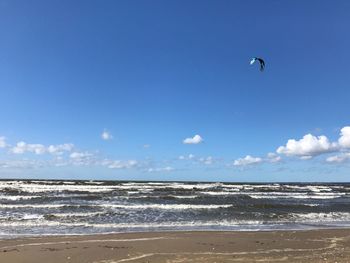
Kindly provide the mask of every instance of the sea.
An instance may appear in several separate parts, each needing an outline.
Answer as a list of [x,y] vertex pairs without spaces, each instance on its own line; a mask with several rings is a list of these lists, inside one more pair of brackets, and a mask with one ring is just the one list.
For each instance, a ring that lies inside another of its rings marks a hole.
[[57,235],[80,235],[125,232],[174,231],[198,231],[202,230],[211,231],[218,230],[233,231],[295,230],[329,228],[350,227],[350,184],[346,183],[267,183],[263,184],[251,183],[166,182],[114,181],[96,181],[0,180],[0,238],[11,238],[28,236]]

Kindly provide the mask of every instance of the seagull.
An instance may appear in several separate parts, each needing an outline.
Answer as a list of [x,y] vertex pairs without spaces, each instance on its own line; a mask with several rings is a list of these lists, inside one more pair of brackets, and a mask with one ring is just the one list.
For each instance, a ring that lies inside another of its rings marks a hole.
[[265,65],[265,63],[263,59],[262,58],[254,57],[253,57],[250,62],[250,65],[254,65],[252,64],[256,63],[254,62],[258,60],[260,64],[260,71],[264,71]]

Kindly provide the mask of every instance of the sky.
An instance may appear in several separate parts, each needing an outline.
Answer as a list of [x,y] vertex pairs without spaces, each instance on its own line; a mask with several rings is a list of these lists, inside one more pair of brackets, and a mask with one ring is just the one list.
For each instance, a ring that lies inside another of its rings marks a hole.
[[[48,1],[0,0],[0,178],[146,180],[231,181],[235,182],[332,181],[350,181],[350,66],[349,1],[301,1],[194,0],[80,1],[56,0]],[[250,65],[251,57],[264,57],[266,70],[260,73],[258,63]]]

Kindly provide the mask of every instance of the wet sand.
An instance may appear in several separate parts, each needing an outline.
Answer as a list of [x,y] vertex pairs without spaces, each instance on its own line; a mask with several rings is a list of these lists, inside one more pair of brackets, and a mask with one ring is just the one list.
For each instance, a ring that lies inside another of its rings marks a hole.
[[125,262],[144,263],[213,262],[324,262],[350,262],[350,229],[337,229],[335,230],[286,231],[256,232],[166,232],[113,234],[103,235],[77,236],[43,237],[0,240],[0,263],[114,263]]

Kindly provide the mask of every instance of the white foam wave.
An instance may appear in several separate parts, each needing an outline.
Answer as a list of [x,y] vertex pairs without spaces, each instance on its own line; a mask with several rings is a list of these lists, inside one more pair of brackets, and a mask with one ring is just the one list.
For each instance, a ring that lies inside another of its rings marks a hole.
[[102,215],[105,213],[101,212],[81,212],[73,213],[75,212],[70,212],[68,213],[54,213],[50,214],[51,216],[58,217],[89,217],[98,215]]
[[[102,204],[90,203],[89,206],[93,207],[112,208],[129,209],[131,210],[136,209],[140,210],[141,209],[151,209],[170,210],[201,209],[209,209],[226,208],[233,206],[230,204],[216,205],[212,204],[204,205],[177,204],[142,204],[138,205],[108,204]],[[45,208],[49,209],[56,208],[60,208],[68,206],[71,207],[81,207],[81,205],[67,204],[0,204],[0,208],[6,208],[10,209],[15,208]]]
[[37,214],[24,214],[21,219],[26,220],[41,219],[45,218],[44,217],[43,215]]
[[[4,227],[44,227],[61,226],[65,226],[63,225],[70,226],[67,224],[53,221],[39,220],[29,220],[27,221],[17,221],[1,222],[1,226]],[[71,226],[73,226],[72,224]]]
[[163,189],[167,188],[174,189],[182,189],[188,190],[203,189],[212,188],[217,186],[220,184],[214,184],[210,183],[206,184],[195,184],[173,183],[127,183],[115,185],[100,185],[99,183],[89,184],[82,185],[82,184],[77,185],[76,182],[59,182],[33,181],[29,182],[15,181],[2,181],[0,184],[0,190],[11,190],[27,192],[31,193],[48,192],[61,192],[65,191],[84,192],[90,192],[95,193],[102,192],[110,192],[116,190],[129,190],[133,191],[136,189],[139,191],[152,191],[156,189]]
[[86,181],[83,183],[88,184],[92,184],[99,185],[104,184],[104,182],[89,180],[91,181]]
[[196,195],[189,195],[185,196],[187,195],[182,196],[176,195],[169,195],[169,197],[171,197],[179,199],[193,199],[199,197]]
[[224,189],[228,192],[259,192],[260,189],[268,189],[272,192],[281,189],[289,191],[296,191],[319,193],[331,192],[335,189],[343,189],[343,186],[313,185],[297,185],[265,184],[260,185],[256,184],[238,184],[216,183],[194,183],[164,182],[132,182],[116,184],[109,184],[104,182],[94,181],[88,181],[78,184],[74,181],[23,181],[0,181],[0,190],[8,190],[21,191],[30,193],[49,192],[57,193],[66,191],[99,193],[105,193],[115,191],[145,192],[151,192],[158,189],[186,190],[214,192],[213,189]]
[[10,190],[26,192],[30,193],[53,192],[61,192],[65,191],[82,192],[100,193],[107,192],[120,189],[120,187],[111,185],[107,186],[93,185],[86,185],[64,184],[56,185],[48,184],[24,183],[9,181],[11,182],[0,182],[0,191]]
[[98,232],[102,231],[96,229],[102,229],[107,232],[116,231],[140,231],[138,230],[146,231],[152,229],[209,229],[228,229],[245,230],[274,229],[278,228],[283,229],[293,226],[308,224],[318,224],[320,228],[325,225],[332,225],[337,224],[346,225],[350,225],[350,213],[344,212],[334,212],[332,213],[293,213],[287,218],[276,220],[221,220],[199,221],[188,221],[156,222],[134,223],[130,222],[122,223],[101,223],[79,222],[64,222],[50,221],[42,219],[21,221],[15,221],[1,222],[1,225],[6,232],[16,229],[16,231],[26,231],[26,229],[36,230],[45,229],[46,233],[50,232],[52,230],[64,233],[69,229],[70,233],[74,232],[79,233],[85,229],[89,229],[89,233],[94,232],[93,228]]
[[329,193],[311,194],[313,195],[306,193],[285,193],[281,192],[279,193],[262,193],[248,194],[249,197],[256,199],[290,199],[288,198],[297,199],[333,199],[341,197],[345,194],[343,193]]
[[38,198],[41,198],[41,196],[35,195],[30,196],[20,195],[0,195],[0,200],[8,200],[15,201],[22,200],[26,200]]
[[216,205],[212,204],[204,205],[200,205],[180,204],[152,204],[132,205],[111,204],[101,204],[98,206],[109,208],[113,208],[134,209],[150,209],[171,210],[184,210],[189,209],[193,210],[198,209],[212,209],[225,208],[232,207],[232,205],[230,204]]
[[333,191],[333,187],[318,185],[301,185],[303,186],[297,185],[284,185],[284,188],[295,190],[309,191],[316,192],[329,192]]
[[350,213],[348,212],[331,212],[329,213],[291,213],[290,215],[292,219],[298,222],[310,222],[308,223],[315,222],[336,222],[343,221],[347,222],[348,220],[350,223]]
[[59,208],[67,206],[78,207],[80,207],[80,205],[76,205],[62,204],[0,204],[0,208],[6,208],[10,209],[15,208],[51,208]]
[[219,196],[232,195],[241,195],[245,193],[243,192],[237,192],[221,191],[203,191],[201,192],[200,193],[200,194],[205,195]]
[[33,227],[37,227],[41,228],[50,227],[90,228],[123,229],[137,229],[166,228],[170,229],[175,228],[182,229],[187,227],[192,228],[206,227],[210,228],[251,226],[254,227],[273,225],[280,225],[294,223],[303,224],[318,223],[322,224],[329,223],[350,223],[350,213],[346,212],[334,212],[330,213],[294,213],[290,214],[290,217],[278,220],[279,221],[273,220],[269,221],[263,220],[222,220],[200,221],[165,222],[141,223],[99,223],[77,222],[62,222],[43,220],[42,219],[36,220],[1,222],[2,227],[24,227],[28,228]]
[[48,227],[55,226],[78,227],[101,228],[122,228],[126,229],[137,228],[143,229],[152,228],[168,228],[179,227],[177,228],[186,227],[195,227],[212,226],[216,227],[221,226],[230,227],[228,226],[251,225],[259,225],[264,223],[263,221],[251,220],[236,220],[204,221],[206,222],[200,221],[174,222],[150,223],[99,223],[99,224],[80,222],[71,223],[63,222],[59,222],[43,220],[37,220],[35,221],[28,221],[8,222],[2,223],[3,226],[10,227]]
[[202,195],[222,196],[237,195],[246,195],[252,198],[257,199],[275,199],[284,198],[307,199],[332,199],[340,197],[345,195],[345,193],[341,193],[317,192],[311,194],[307,192],[261,192],[243,191],[237,192],[217,191],[203,191],[199,193]]

